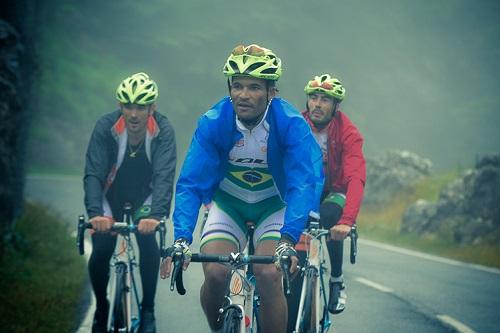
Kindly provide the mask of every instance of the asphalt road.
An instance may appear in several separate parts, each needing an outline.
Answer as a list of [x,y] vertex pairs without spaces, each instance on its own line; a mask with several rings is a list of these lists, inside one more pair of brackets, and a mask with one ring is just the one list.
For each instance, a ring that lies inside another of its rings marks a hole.
[[[350,265],[345,257],[344,272],[346,280],[348,298],[347,309],[341,314],[334,317],[334,328],[329,332],[385,332],[461,332],[465,333],[480,332],[500,332],[500,322],[498,314],[500,307],[500,270],[466,264],[361,239],[359,246],[359,256],[357,265]],[[159,281],[156,299],[156,312],[158,332],[210,332],[199,304],[199,289],[203,276],[200,264],[192,264],[185,275],[185,284],[188,291],[186,295],[181,296],[169,290],[167,281]],[[29,199],[44,203],[67,220],[72,225],[76,225],[77,216],[84,212],[82,183],[80,178],[60,176],[33,176],[27,178],[25,193]],[[90,332],[89,325],[93,311],[93,304],[90,302],[87,319],[83,321],[79,332]],[[167,242],[172,242],[172,226],[168,227]],[[196,241],[192,248],[196,252],[198,248]]]

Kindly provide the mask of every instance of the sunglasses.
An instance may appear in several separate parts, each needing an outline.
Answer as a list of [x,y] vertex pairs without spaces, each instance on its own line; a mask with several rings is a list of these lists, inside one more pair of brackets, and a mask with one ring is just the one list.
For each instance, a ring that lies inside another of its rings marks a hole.
[[233,55],[242,55],[244,54],[254,56],[264,56],[266,53],[266,49],[260,47],[257,45],[253,44],[246,47],[243,45],[239,45],[234,48],[231,53]]
[[316,81],[313,81],[310,85],[311,88],[322,88],[326,90],[333,90],[333,85],[325,81],[320,84]]

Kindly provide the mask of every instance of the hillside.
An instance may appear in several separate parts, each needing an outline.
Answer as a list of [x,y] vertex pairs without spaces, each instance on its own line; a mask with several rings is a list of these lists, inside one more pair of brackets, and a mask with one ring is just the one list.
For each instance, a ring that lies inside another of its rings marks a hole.
[[302,87],[312,76],[324,72],[334,72],[348,89],[343,109],[359,127],[365,137],[365,151],[369,156],[391,148],[408,149],[431,158],[439,169],[471,164],[474,154],[492,151],[500,136],[496,125],[500,120],[496,107],[500,103],[499,84],[496,74],[500,70],[496,55],[500,53],[500,25],[500,3],[496,1],[471,2],[466,0],[447,2],[429,2],[423,7],[420,2],[384,0],[378,2],[322,0],[311,2],[288,2],[259,0],[250,2],[192,0],[184,2],[152,0],[145,3],[130,0],[118,1],[80,1],[45,0],[37,2],[38,18],[36,48],[39,57],[38,78],[32,101],[36,108],[32,118],[28,153],[30,170],[70,170],[81,172],[86,143],[96,118],[116,108],[114,92],[120,80],[134,72],[146,71],[158,82],[160,91],[159,110],[170,118],[176,129],[181,162],[198,117],[226,93],[226,83],[221,71],[224,60],[236,44],[258,42],[274,50],[283,60],[284,74],[279,83],[281,95],[300,108],[306,103]]
[[410,206],[420,199],[436,202],[442,189],[462,176],[462,170],[454,170],[443,173],[426,177],[413,186],[397,194],[387,205],[363,205],[358,220],[360,236],[365,238],[372,239],[391,244],[468,262],[490,266],[500,267],[500,245],[491,243],[469,244],[460,244],[435,234],[420,235],[413,233],[402,233],[401,229],[404,213]]

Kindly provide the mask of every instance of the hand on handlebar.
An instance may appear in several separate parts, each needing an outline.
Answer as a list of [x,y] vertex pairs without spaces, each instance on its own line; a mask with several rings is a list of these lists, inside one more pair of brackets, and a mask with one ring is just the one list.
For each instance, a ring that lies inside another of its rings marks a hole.
[[336,241],[344,240],[348,235],[351,230],[351,226],[349,225],[341,224],[337,224],[330,228],[330,238],[333,240],[338,240]]
[[92,229],[93,229],[97,232],[109,232],[114,222],[112,218],[104,216],[96,216],[92,218],[88,221],[92,224]]
[[172,271],[172,262],[179,261],[179,259],[182,263],[182,269],[186,270],[189,265],[191,258],[192,254],[189,248],[187,241],[183,239],[180,239],[175,241],[173,245],[166,250],[166,256],[162,260],[160,268],[160,277],[163,279],[169,278]]
[[160,223],[158,220],[151,218],[147,218],[149,219],[141,219],[138,224],[137,229],[141,234],[149,234],[155,232],[157,227]]
[[289,273],[293,275],[297,270],[298,258],[297,253],[292,244],[286,241],[280,241],[277,245],[275,255],[280,260],[276,261],[276,266],[279,272],[283,270],[283,269],[287,269]]

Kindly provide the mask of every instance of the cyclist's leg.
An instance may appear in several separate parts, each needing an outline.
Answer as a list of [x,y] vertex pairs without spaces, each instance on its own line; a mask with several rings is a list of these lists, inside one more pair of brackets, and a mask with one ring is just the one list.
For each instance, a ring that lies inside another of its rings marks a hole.
[[156,325],[154,311],[154,300],[156,291],[159,272],[160,254],[159,248],[156,240],[155,233],[145,235],[136,233],[136,238],[140,252],[140,269],[143,295],[141,305],[141,315],[139,332],[154,332],[156,329]]
[[[215,201],[211,208],[206,222],[202,231],[201,246],[200,252],[207,254],[228,254],[232,252],[236,252],[245,245],[246,237],[244,232],[239,225],[235,223],[233,217],[221,209]],[[201,304],[208,321],[209,325],[212,330],[217,330],[221,328],[221,322],[218,322],[219,314],[218,310],[224,302],[224,297],[227,290],[227,286],[229,275],[229,268],[223,265],[216,263],[204,263],[203,267],[205,279],[200,291],[200,296]]]
[[156,239],[154,232],[153,234],[136,234],[136,237],[140,252],[140,268],[143,296],[141,306],[143,308],[154,309],[154,300],[156,291],[159,272],[160,254],[159,248]]
[[[260,298],[259,318],[262,332],[285,332],[287,321],[287,306],[282,285],[282,274],[276,270],[275,265],[264,265],[254,264],[253,266]],[[255,231],[255,235],[256,247],[255,254],[260,255],[274,255],[277,243],[280,237],[279,231],[283,224],[285,208],[282,208],[268,216],[262,221],[258,225]]]
[[[262,265],[254,264],[254,272],[260,297],[260,306],[259,311],[260,325],[263,332],[285,332],[287,321],[287,306],[282,285],[282,274],[276,269],[275,265]],[[256,252],[257,255],[273,255],[275,251],[277,240],[263,240],[257,245]]]
[[[325,199],[321,204],[320,209],[321,223],[323,227],[329,229],[336,225],[340,219],[342,212],[343,208],[341,204],[331,197],[335,197],[335,194],[332,194]],[[343,248],[343,241],[336,241],[328,240],[327,244],[331,265],[331,277],[340,277],[342,274]]]
[[[328,306],[330,312],[335,313],[339,313],[344,310],[346,298],[344,289],[342,272],[343,258],[343,241],[337,241],[329,240],[326,243],[330,259],[331,266],[330,287],[329,303]],[[333,193],[326,198],[322,203],[320,208],[321,222],[325,228],[330,228],[337,224],[342,214],[343,206],[343,198],[336,193]]]
[[109,278],[110,263],[110,259],[114,250],[116,242],[116,236],[111,235],[111,233],[100,233],[94,232],[91,237],[93,246],[91,255],[89,260],[88,267],[89,274],[96,300],[96,311],[94,319],[98,321],[97,325],[100,326],[105,327],[107,320],[109,305],[107,298],[107,286]]

